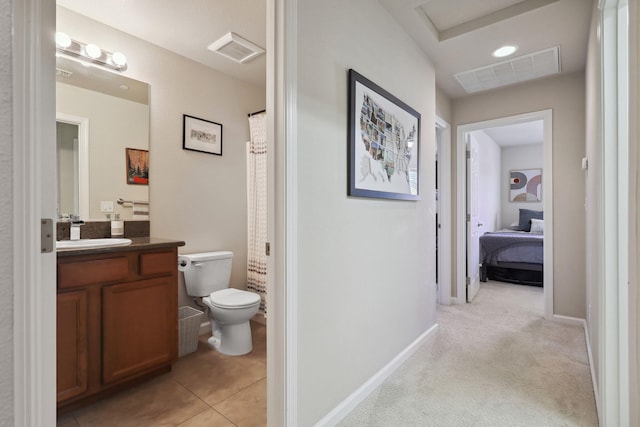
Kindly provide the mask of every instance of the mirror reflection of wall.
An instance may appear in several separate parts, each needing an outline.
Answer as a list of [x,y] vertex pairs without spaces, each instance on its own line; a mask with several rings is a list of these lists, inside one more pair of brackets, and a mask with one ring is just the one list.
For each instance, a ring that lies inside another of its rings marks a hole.
[[[101,211],[102,202],[112,202],[115,213],[119,213],[122,219],[133,219],[132,205],[118,205],[117,199],[149,202],[149,185],[137,185],[128,183],[126,149],[149,150],[149,124],[148,85],[96,67],[86,67],[70,59],[59,57],[57,61],[56,108],[59,117],[74,117],[86,123],[86,157],[82,156],[83,138],[82,131],[78,137],[76,129],[76,139],[80,139],[73,149],[73,142],[59,143],[58,157],[59,209],[61,214],[80,214],[83,219],[106,219],[105,212]],[[66,120],[66,125],[59,121],[59,137],[66,133],[62,130],[74,127],[73,120]],[[88,171],[84,180],[82,172],[83,168]],[[86,194],[82,194],[84,186]]]
[[56,124],[57,136],[57,170],[58,212],[63,213],[79,213],[79,190],[78,186],[79,182],[78,125],[58,121]]

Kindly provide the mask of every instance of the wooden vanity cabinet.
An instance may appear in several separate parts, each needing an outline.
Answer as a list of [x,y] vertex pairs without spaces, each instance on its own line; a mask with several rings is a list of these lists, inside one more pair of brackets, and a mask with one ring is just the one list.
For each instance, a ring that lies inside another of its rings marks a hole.
[[87,349],[88,342],[87,329],[87,291],[76,291],[57,295],[57,401],[60,402],[81,395],[87,391],[88,358]]
[[104,384],[109,384],[154,367],[170,363],[175,357],[175,340],[167,338],[175,336],[175,325],[177,324],[176,305],[172,296],[176,291],[176,285],[166,278],[157,278],[103,287],[103,362],[102,379]]
[[57,399],[59,412],[70,410],[159,373],[168,371],[178,355],[177,248],[112,252],[101,254],[58,257],[57,334]]

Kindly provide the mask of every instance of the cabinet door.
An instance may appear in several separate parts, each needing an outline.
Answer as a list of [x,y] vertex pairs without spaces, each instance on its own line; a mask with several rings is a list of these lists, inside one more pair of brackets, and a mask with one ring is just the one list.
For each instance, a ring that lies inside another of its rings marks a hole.
[[87,364],[88,360],[87,351],[87,291],[78,291],[76,292],[57,294],[57,344],[56,348],[57,356],[57,403],[82,394],[87,391]]
[[178,325],[177,292],[174,277],[170,276],[103,287],[102,311],[103,315],[103,383],[107,384],[166,365],[177,358],[177,331]]

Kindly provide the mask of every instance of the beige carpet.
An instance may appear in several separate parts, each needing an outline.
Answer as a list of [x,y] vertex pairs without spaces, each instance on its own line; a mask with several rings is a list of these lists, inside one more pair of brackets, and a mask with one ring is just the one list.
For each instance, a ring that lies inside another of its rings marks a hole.
[[598,425],[583,327],[543,320],[543,293],[541,288],[492,282],[484,283],[472,304],[438,307],[439,328],[413,356],[340,423],[341,426],[510,426],[594,426]]

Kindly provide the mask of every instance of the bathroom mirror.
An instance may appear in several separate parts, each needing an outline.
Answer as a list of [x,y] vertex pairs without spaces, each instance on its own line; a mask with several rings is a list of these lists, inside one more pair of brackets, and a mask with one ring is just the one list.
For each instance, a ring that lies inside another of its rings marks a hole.
[[[87,66],[66,57],[56,57],[57,160],[58,208],[60,214],[79,214],[83,220],[93,220],[106,219],[106,212],[112,207],[114,213],[119,213],[122,219],[148,219],[149,183],[148,178],[149,132],[149,85],[94,66]],[[135,216],[133,203],[118,204],[118,199],[136,203]]]

